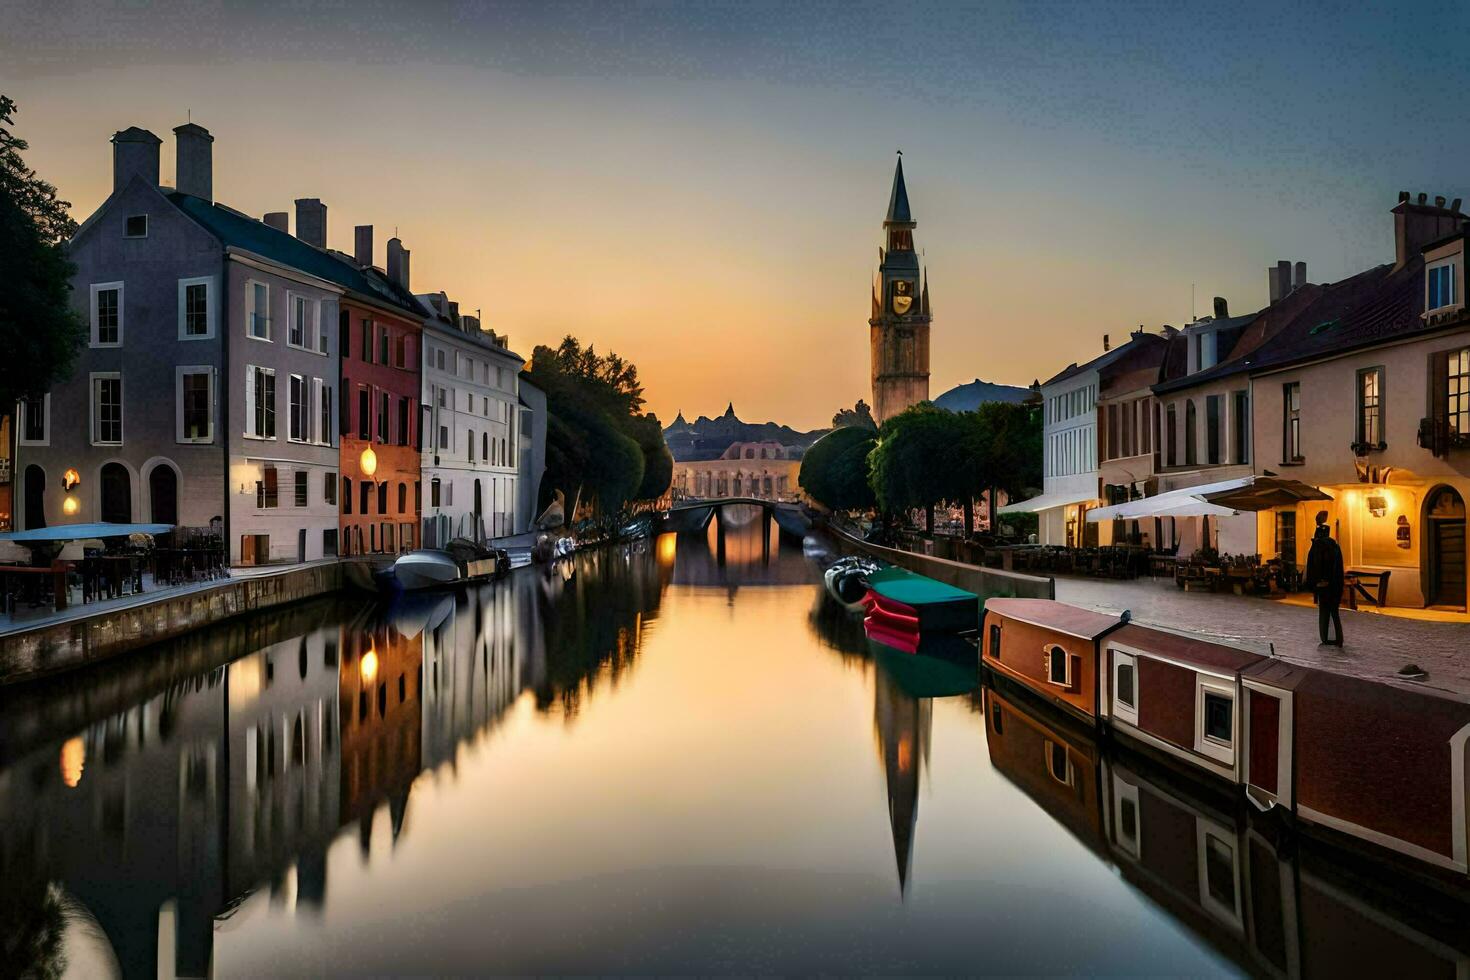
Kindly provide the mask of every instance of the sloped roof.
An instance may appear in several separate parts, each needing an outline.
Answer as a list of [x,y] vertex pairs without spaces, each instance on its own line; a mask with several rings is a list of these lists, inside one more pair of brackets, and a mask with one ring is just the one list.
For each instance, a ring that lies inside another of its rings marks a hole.
[[1320,296],[1255,353],[1250,364],[1252,371],[1327,356],[1434,329],[1422,319],[1424,302],[1422,257],[1415,255],[1399,269],[1387,263],[1323,288]]
[[179,192],[165,195],[170,202],[220,240],[225,246],[243,249],[285,266],[297,269],[367,297],[396,306],[418,318],[423,317],[423,308],[415,296],[374,269],[364,269],[332,252],[314,247],[289,234],[227,207]]

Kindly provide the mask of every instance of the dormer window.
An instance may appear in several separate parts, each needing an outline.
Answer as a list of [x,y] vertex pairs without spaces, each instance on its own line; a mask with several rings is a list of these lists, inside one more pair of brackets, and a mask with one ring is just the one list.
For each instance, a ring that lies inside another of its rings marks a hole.
[[147,238],[147,214],[127,216],[125,220],[125,238]]
[[1426,298],[1425,309],[1430,312],[1455,305],[1459,301],[1456,280],[1456,264],[1452,261],[1446,261],[1429,267],[1426,271]]

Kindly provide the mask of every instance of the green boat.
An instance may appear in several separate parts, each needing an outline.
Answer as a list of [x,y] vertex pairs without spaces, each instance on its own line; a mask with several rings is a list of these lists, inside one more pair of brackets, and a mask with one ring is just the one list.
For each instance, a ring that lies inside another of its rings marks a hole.
[[868,575],[869,592],[866,603],[869,619],[891,629],[948,632],[965,632],[979,629],[980,601],[978,595],[897,566],[889,566]]

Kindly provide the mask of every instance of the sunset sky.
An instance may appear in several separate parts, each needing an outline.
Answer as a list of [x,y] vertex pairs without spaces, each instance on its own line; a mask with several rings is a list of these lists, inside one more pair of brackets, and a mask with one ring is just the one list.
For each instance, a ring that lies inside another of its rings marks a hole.
[[21,103],[16,129],[33,144],[27,158],[85,218],[110,191],[110,133],[137,124],[164,138],[163,180],[173,180],[173,127],[191,117],[214,133],[216,199],[255,216],[312,196],[327,202],[329,245],[351,252],[353,224],[374,223],[380,255],[395,227],[411,252],[415,291],[444,290],[526,353],[569,332],[636,361],[659,417],[716,415],[732,400],[741,417],[816,428],[868,390],[868,297],[897,147],[903,149],[908,188],[933,285],[932,394],[977,377],[1022,385],[1100,352],[1102,334],[1184,322],[1224,294],[1237,314],[1265,303],[1268,264],[1305,259],[1312,281],[1334,280],[1393,256],[1390,210],[1399,190],[1470,197],[1470,129],[1462,123],[1467,61],[1453,43],[1470,29],[1470,7],[1127,4],[677,4],[271,3],[22,0],[7,6],[0,41],[0,89]]

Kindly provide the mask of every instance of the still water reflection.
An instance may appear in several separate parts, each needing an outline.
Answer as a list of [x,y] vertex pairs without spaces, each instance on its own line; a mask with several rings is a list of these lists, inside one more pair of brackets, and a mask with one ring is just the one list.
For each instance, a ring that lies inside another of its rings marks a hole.
[[1136,759],[1122,757],[1014,695],[976,687],[974,668],[869,647],[859,623],[823,598],[819,557],[751,522],[584,555],[550,570],[528,569],[466,595],[417,597],[386,610],[356,601],[323,602],[192,638],[79,679],[10,694],[0,705],[0,953],[12,963],[78,975],[659,971],[1097,972],[1322,974],[1386,964],[1411,973],[1466,971],[1465,910],[1356,871],[1350,862],[1286,844],[1271,825],[1256,825],[1229,799],[1207,800]]

